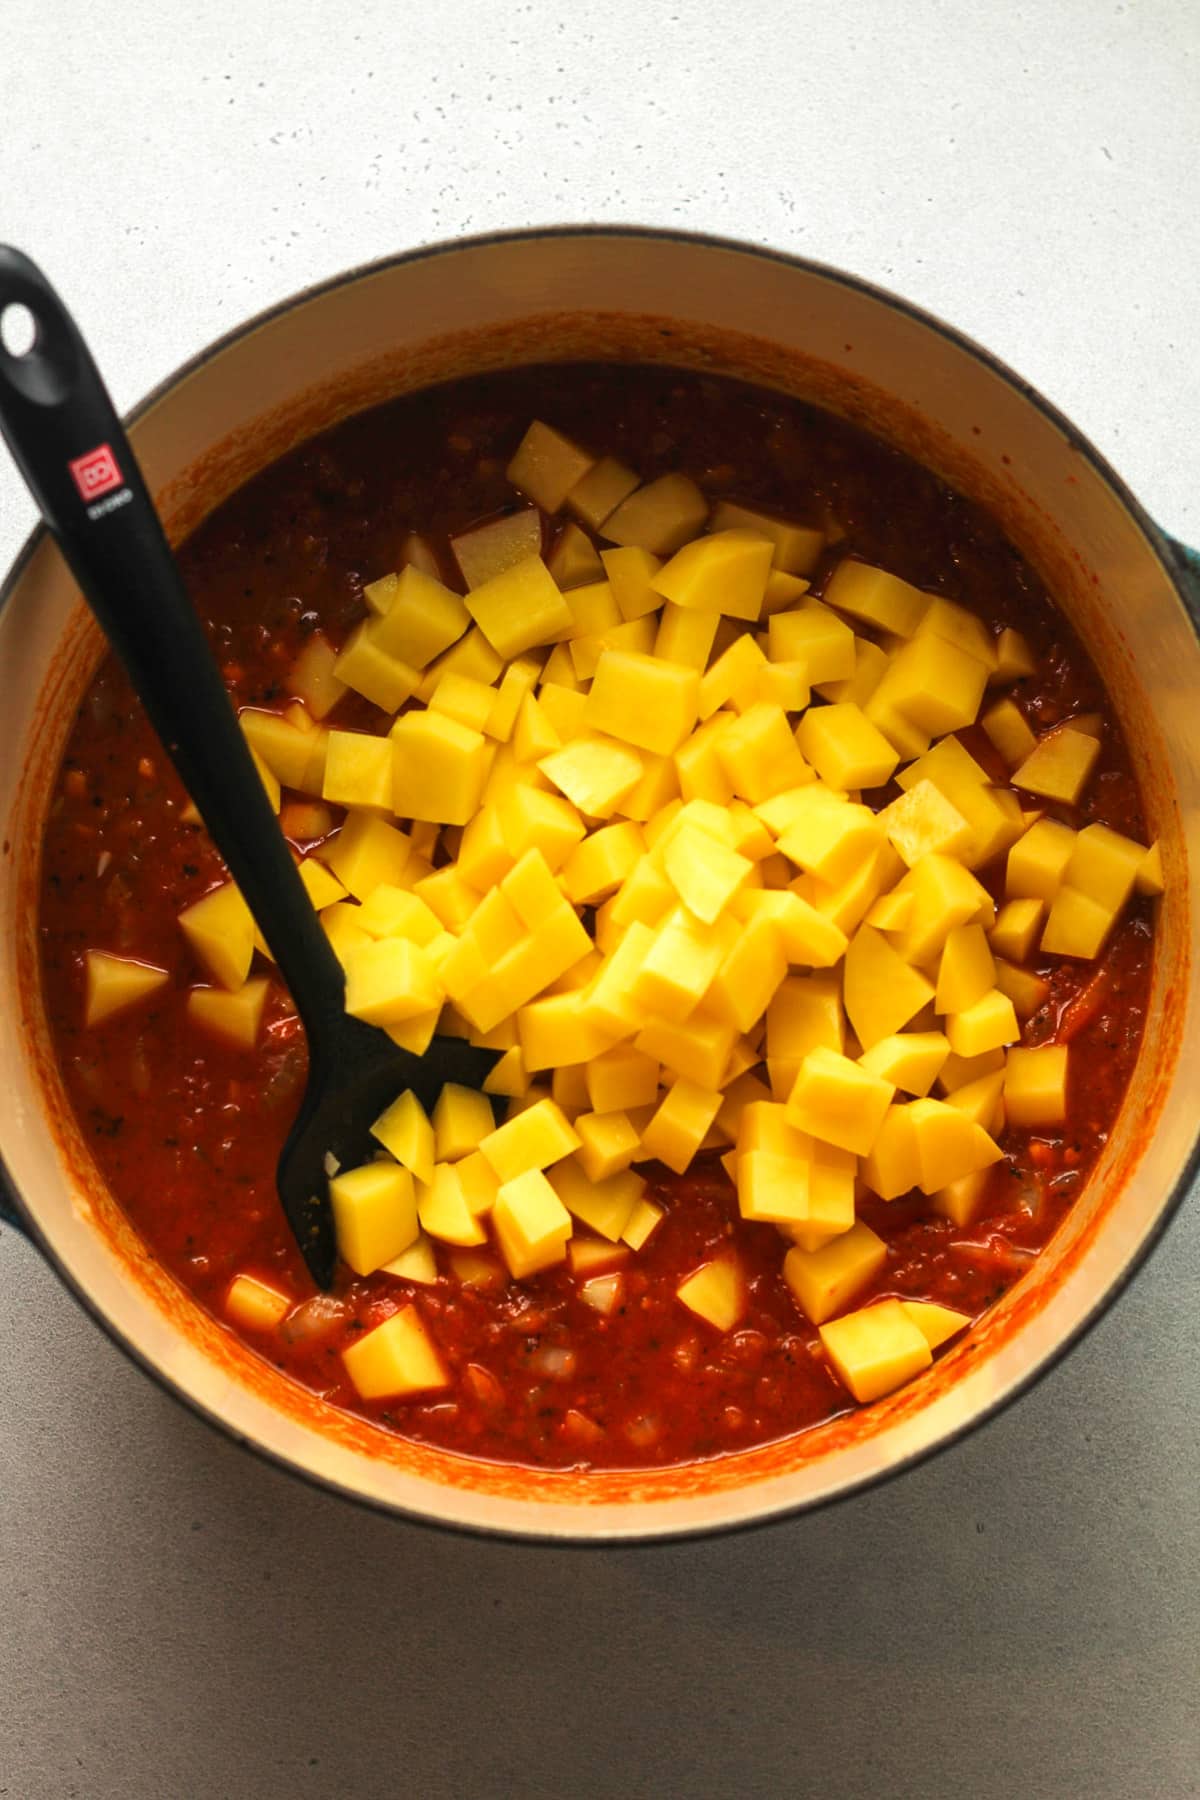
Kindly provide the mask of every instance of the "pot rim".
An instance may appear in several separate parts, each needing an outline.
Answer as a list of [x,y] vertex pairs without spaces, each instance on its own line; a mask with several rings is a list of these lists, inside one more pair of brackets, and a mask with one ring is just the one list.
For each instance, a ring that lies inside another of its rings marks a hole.
[[[808,1500],[780,1503],[740,1519],[627,1534],[496,1526],[442,1518],[393,1501],[367,1495],[310,1468],[250,1436],[152,1362],[101,1309],[85,1288],[61,1265],[7,1169],[0,1146],[0,1218],[12,1218],[66,1288],[118,1348],[166,1392],[230,1440],[311,1487],[334,1494],[365,1509],[432,1530],[477,1538],[590,1549],[651,1547],[760,1530],[803,1514],[814,1513],[886,1484],[962,1441],[1040,1383],[1093,1328],[1122,1294],[1162,1241],[1200,1170],[1200,1122],[1189,1153],[1151,1226],[1122,1268],[1072,1328],[1028,1370],[963,1423],[931,1442],[848,1482],[836,1492]],[[504,229],[446,239],[369,260],[297,290],[227,330],[169,372],[120,417],[128,430],[188,377],[238,342],[309,302],[386,271],[456,253],[551,239],[656,240],[732,253],[802,271],[865,296],[927,328],[971,356],[1034,407],[1088,463],[1139,527],[1169,578],[1199,644],[1200,635],[1200,559],[1160,527],[1105,457],[1067,416],[997,354],[935,314],[879,284],[818,259],[719,234],[660,226],[592,222]],[[0,584],[0,612],[7,605],[49,530],[40,521],[26,538]]]

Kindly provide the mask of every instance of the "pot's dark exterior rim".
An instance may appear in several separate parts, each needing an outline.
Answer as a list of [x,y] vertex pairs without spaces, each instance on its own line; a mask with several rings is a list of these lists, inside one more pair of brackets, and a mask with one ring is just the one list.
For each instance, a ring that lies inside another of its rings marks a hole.
[[[1121,1271],[1068,1334],[1008,1390],[959,1427],[884,1469],[861,1476],[826,1498],[778,1505],[747,1519],[637,1534],[540,1531],[447,1520],[366,1496],[302,1466],[243,1433],[151,1363],[60,1264],[0,1160],[0,1216],[26,1234],[74,1296],[116,1346],[168,1393],[229,1438],[275,1467],[364,1508],[431,1529],[482,1539],[592,1549],[647,1548],[763,1529],[829,1507],[884,1484],[952,1447],[1000,1414],[1042,1381],[1093,1328],[1120,1296],[1160,1243],[1200,1170],[1200,1124],[1189,1156],[1151,1228]],[[1097,473],[1141,529],[1168,574],[1200,644],[1200,555],[1161,529],[1098,450],[1061,411],[999,357],[935,315],[865,279],[807,257],[713,234],[634,225],[582,224],[492,232],[453,239],[370,261],[300,290],[223,334],[157,384],[123,418],[129,428],[185,379],[233,345],[315,299],[392,269],[461,252],[549,239],[603,239],[663,241],[736,254],[798,270],[866,296],[928,328],[984,365],[1042,414]],[[46,533],[39,524],[23,545],[0,588],[0,611],[6,605]]]

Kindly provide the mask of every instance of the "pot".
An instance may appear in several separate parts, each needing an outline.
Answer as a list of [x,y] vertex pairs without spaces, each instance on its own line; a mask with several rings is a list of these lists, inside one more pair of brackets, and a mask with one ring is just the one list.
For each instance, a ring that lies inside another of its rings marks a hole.
[[194,359],[133,412],[130,435],[174,540],[266,462],[350,412],[418,385],[509,363],[583,356],[668,361],[735,374],[799,394],[867,426],[990,507],[1057,597],[1104,675],[1131,746],[1167,873],[1145,1041],[1122,1113],[1084,1195],[1030,1273],[923,1379],[872,1407],[783,1442],[696,1466],[624,1473],[536,1471],[479,1463],[404,1442],[295,1388],[198,1307],[149,1257],[101,1183],[68,1106],[51,1050],[37,981],[34,894],[43,815],[74,708],[103,646],[46,534],[33,535],[0,593],[0,707],[10,743],[0,773],[0,1141],[16,1218],[109,1333],[163,1383],[232,1435],[293,1470],[361,1501],[435,1523],[548,1539],[631,1540],[709,1532],[816,1506],[895,1473],[955,1439],[1025,1389],[1093,1322],[1136,1270],[1188,1187],[1197,1159],[1197,1110],[1186,1071],[1200,1060],[1200,991],[1191,976],[1200,923],[1200,741],[1195,696],[1200,690],[1200,567],[1160,531],[1083,437],[1017,376],[943,324],[859,280],[809,262],[715,239],[655,231],[567,228],[455,242],[362,268],[262,315]]

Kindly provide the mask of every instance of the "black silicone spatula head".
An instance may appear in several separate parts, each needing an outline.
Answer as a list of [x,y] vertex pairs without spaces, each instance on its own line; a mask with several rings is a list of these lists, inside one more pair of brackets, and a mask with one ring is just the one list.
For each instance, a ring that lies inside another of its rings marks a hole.
[[263,788],[135,459],[84,340],[56,293],[36,265],[16,250],[0,246],[0,321],[9,307],[24,307],[33,316],[34,341],[22,355],[7,350],[0,335],[0,429],[46,523],[132,682],[268,945],[297,1006],[308,1039],[310,1068],[300,1112],[281,1156],[277,1177],[279,1196],[313,1278],[321,1288],[331,1284],[337,1256],[327,1172],[363,1160],[375,1147],[368,1128],[392,1099],[409,1087],[428,1109],[446,1082],[479,1087],[498,1058],[459,1039],[436,1037],[419,1058],[395,1045],[383,1031],[345,1015],[343,971],[309,901]]

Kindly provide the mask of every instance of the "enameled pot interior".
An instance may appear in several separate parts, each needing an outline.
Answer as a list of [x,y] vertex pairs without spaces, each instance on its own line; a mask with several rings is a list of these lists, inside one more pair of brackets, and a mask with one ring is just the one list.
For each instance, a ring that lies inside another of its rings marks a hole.
[[37,990],[33,894],[43,813],[74,704],[102,648],[53,549],[40,541],[11,584],[0,620],[0,687],[13,750],[0,770],[0,815],[4,820],[0,924],[0,1147],[38,1235],[65,1275],[125,1345],[203,1411],[270,1455],[345,1492],[396,1510],[480,1529],[587,1538],[652,1536],[715,1529],[829,1499],[914,1460],[969,1427],[1042,1369],[1124,1280],[1164,1219],[1194,1150],[1195,1109],[1175,1075],[1181,1059],[1200,1053],[1200,1025],[1190,973],[1198,923],[1189,877],[1200,810],[1200,735],[1192,715],[1200,665],[1195,634],[1144,523],[1070,431],[996,367],[929,321],[833,273],[732,246],[667,236],[569,231],[452,246],[368,270],[265,319],[201,359],[142,410],[133,441],[176,539],[243,480],[297,441],[359,407],[436,379],[516,362],[582,356],[664,361],[714,368],[798,393],[868,425],[991,506],[1048,582],[1099,664],[1129,736],[1168,872],[1146,1042],[1120,1122],[1083,1199],[1034,1270],[929,1376],[880,1405],[778,1445],[688,1468],[621,1474],[535,1472],[470,1462],[410,1445],[332,1410],[287,1383],[200,1310],[154,1266],[97,1179],[58,1082]]

